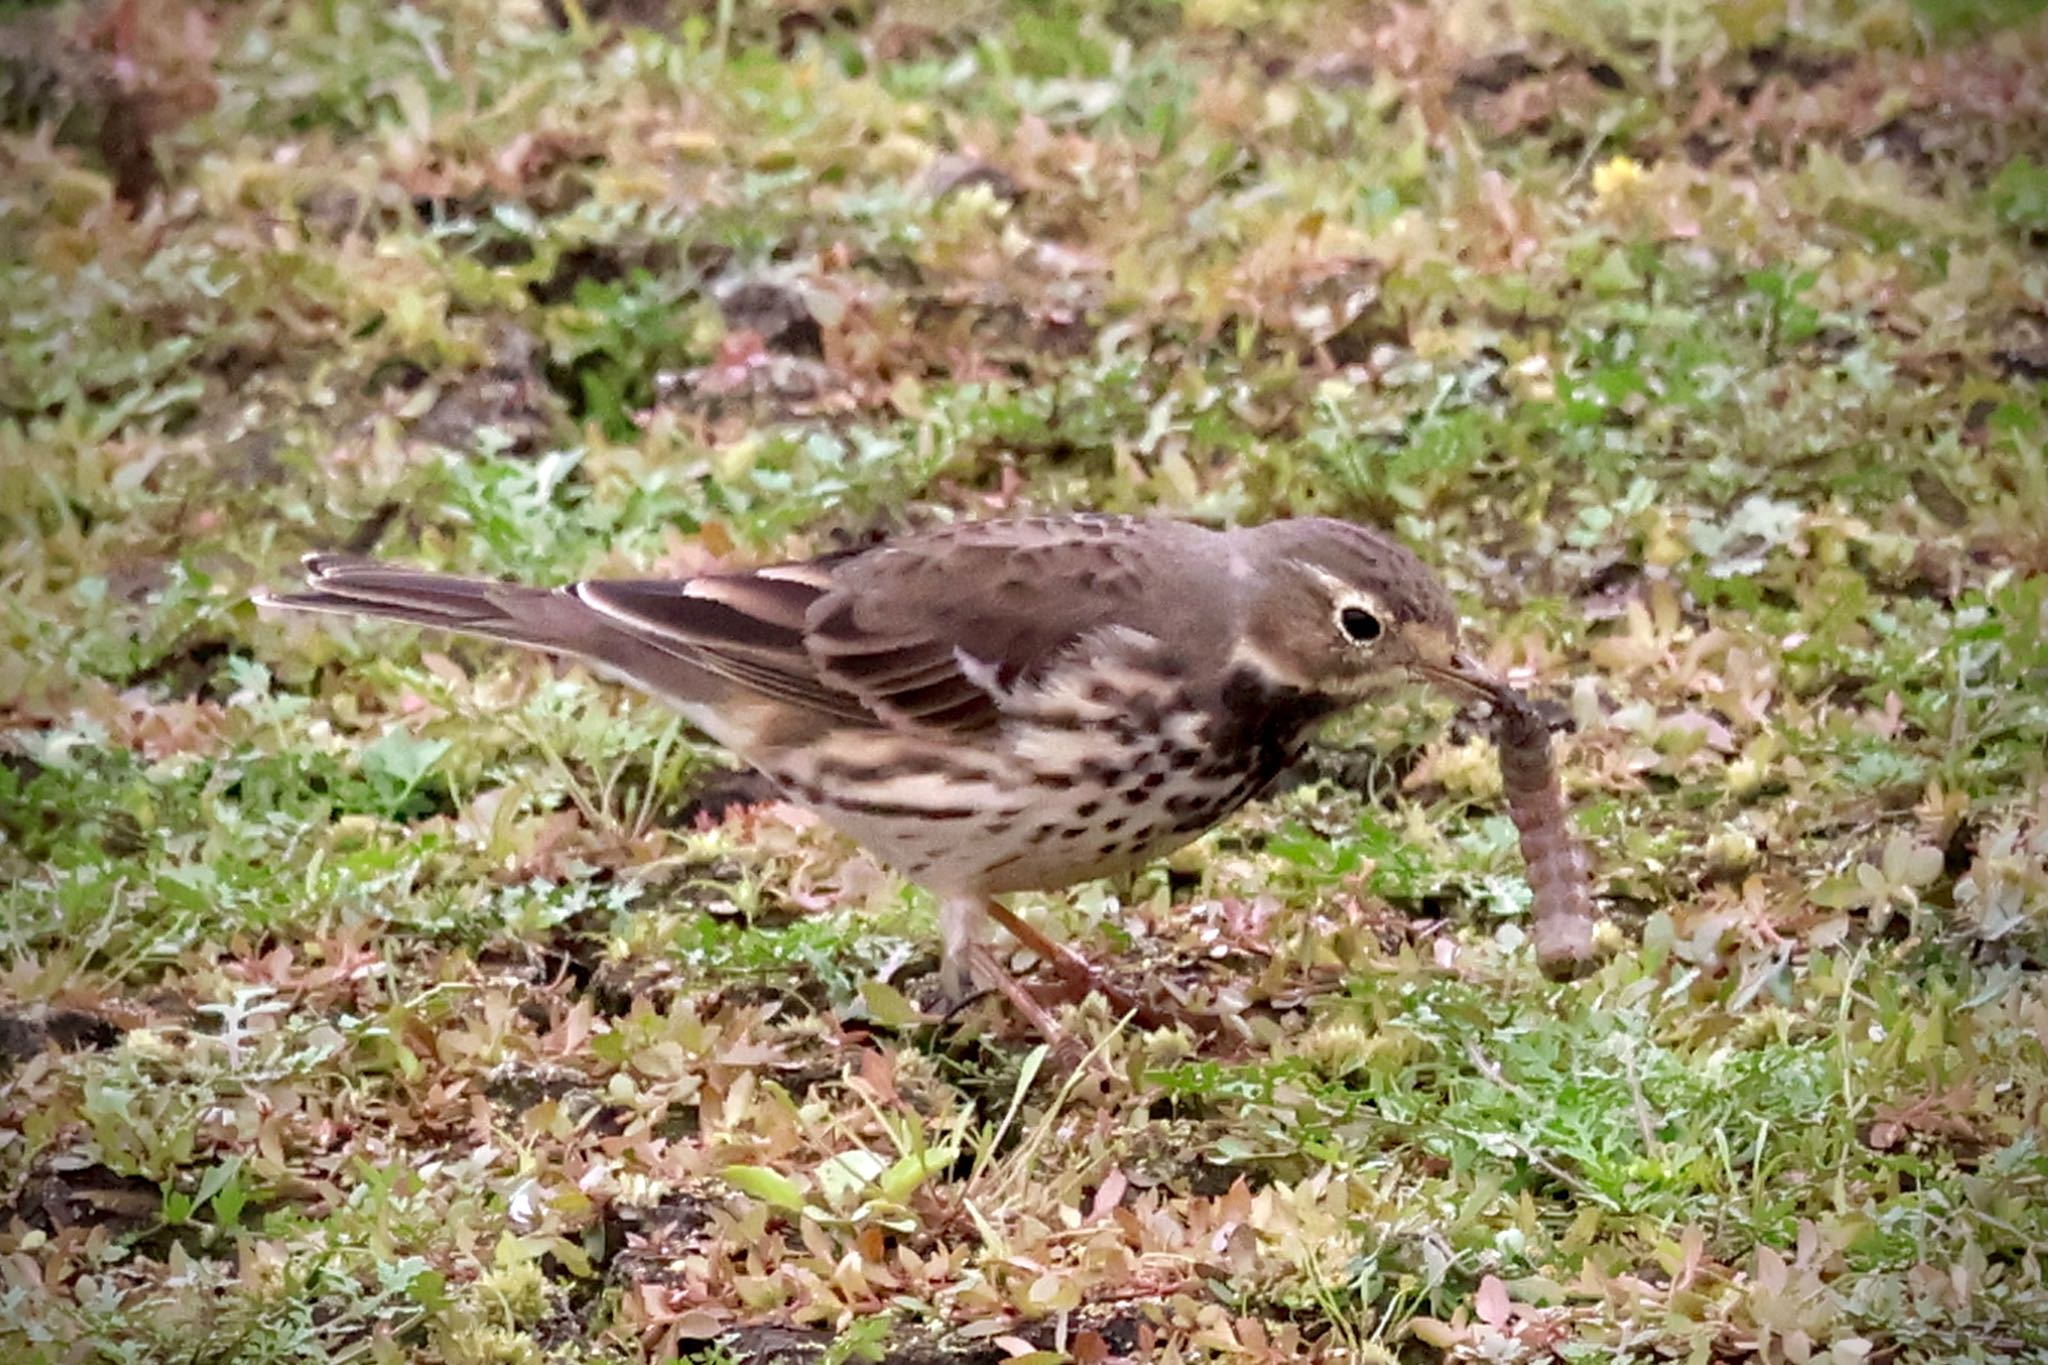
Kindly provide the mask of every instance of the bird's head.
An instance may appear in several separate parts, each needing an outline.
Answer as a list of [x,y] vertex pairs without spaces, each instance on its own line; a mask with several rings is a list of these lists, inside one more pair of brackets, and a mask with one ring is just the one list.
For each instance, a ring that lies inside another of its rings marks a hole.
[[1367,699],[1409,676],[1423,678],[1462,700],[1502,698],[1505,686],[1461,649],[1455,605],[1440,579],[1409,550],[1377,531],[1347,521],[1297,517],[1240,531],[1240,560],[1253,586],[1240,654],[1274,683],[1346,705]]

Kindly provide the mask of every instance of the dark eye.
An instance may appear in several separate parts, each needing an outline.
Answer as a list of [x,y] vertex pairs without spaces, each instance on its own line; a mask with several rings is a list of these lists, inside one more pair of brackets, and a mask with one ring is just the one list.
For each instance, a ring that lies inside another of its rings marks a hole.
[[1382,635],[1382,624],[1378,617],[1363,608],[1355,606],[1344,608],[1339,617],[1340,626],[1353,641],[1370,642]]

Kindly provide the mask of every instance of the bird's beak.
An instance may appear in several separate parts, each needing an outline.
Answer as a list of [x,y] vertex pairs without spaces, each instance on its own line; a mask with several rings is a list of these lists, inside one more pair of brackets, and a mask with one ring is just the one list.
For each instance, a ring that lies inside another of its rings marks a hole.
[[1498,703],[1511,699],[1517,694],[1469,654],[1459,651],[1450,654],[1446,662],[1417,661],[1414,670],[1430,681],[1461,697],[1474,697]]

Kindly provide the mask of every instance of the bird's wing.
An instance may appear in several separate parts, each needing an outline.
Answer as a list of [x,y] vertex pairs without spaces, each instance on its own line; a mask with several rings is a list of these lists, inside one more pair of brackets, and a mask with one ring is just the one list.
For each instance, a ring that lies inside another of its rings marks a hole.
[[853,693],[822,680],[806,649],[806,614],[833,589],[829,571],[819,566],[792,564],[748,572],[704,574],[687,580],[591,580],[576,584],[568,591],[603,619],[614,634],[640,642],[725,680],[741,690],[842,721],[873,725],[878,720]]
[[902,539],[873,549],[819,561],[676,581],[593,581],[577,585],[573,593],[612,625],[755,693],[838,720],[883,727],[965,732],[995,724],[1020,684],[1034,683],[1089,640],[1155,638],[1147,584],[1158,582],[1143,561],[1161,554],[1159,523],[1136,535],[1137,524],[1116,518],[1057,518],[968,524]]

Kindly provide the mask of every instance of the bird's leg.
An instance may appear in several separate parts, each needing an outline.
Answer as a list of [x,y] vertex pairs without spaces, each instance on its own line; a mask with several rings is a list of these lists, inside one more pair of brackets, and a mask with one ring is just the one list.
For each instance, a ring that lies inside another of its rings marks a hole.
[[980,942],[986,913],[990,903],[983,899],[956,896],[944,898],[940,908],[939,923],[941,947],[940,962],[941,987],[950,1005],[956,1006],[973,992],[972,949]]
[[993,989],[1003,994],[1048,1041],[1056,1041],[1062,1034],[1048,1012],[1021,986],[984,941],[987,914],[1001,908],[983,897],[947,897],[940,906],[941,988],[951,1005],[966,1001],[978,988]]
[[1044,1007],[1010,974],[987,944],[975,943],[966,950],[966,959],[976,976],[1002,994],[1043,1038],[1062,1065],[1070,1069],[1080,1063],[1085,1051],[1079,1040],[1067,1033]]
[[1101,994],[1117,1015],[1132,1015],[1139,1025],[1147,1028],[1162,1027],[1168,1023],[1158,1012],[1108,980],[1082,955],[1071,947],[1053,940],[1006,907],[992,901],[985,905],[985,912],[1024,946],[1048,965],[1073,988],[1085,994],[1091,991]]
[[1086,1052],[1080,1041],[1062,1029],[1049,1012],[1015,978],[980,936],[989,912],[1009,913],[985,898],[949,897],[942,903],[940,915],[941,951],[941,988],[952,1002],[964,1001],[975,983],[1000,992],[1050,1046],[1053,1055],[1064,1070],[1071,1070],[1082,1062]]

